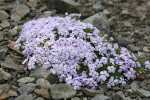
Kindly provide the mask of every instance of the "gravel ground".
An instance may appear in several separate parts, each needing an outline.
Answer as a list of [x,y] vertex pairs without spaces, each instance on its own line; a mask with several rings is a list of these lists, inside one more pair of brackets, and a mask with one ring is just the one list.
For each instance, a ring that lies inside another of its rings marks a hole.
[[81,19],[85,22],[88,22],[93,24],[100,29],[102,34],[107,34],[110,36],[114,37],[114,42],[118,42],[122,46],[126,47],[130,50],[136,55],[140,51],[143,58],[150,61],[150,0],[60,0],[0,0],[0,100],[56,100],[60,99],[71,100],[150,100],[150,71],[148,71],[144,74],[139,75],[136,80],[130,82],[124,86],[116,86],[111,89],[107,89],[106,85],[102,85],[96,90],[92,90],[84,87],[79,91],[74,90],[72,86],[63,83],[59,83],[57,76],[50,74],[49,71],[41,69],[40,65],[35,69],[31,71],[28,70],[26,65],[22,65],[21,63],[25,57],[21,53],[14,48],[14,42],[18,37],[18,32],[21,26],[26,22],[32,19],[51,16],[64,16],[64,12],[73,13],[81,13],[82,15]]

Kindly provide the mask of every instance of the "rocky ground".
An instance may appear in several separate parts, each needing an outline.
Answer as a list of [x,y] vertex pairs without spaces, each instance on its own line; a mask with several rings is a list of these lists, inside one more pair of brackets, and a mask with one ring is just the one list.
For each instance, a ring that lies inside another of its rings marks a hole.
[[88,22],[93,24],[100,29],[102,34],[107,34],[115,38],[113,42],[118,42],[122,46],[126,47],[130,50],[137,55],[137,52],[140,51],[144,59],[150,60],[150,0],[60,0],[0,0],[0,100],[53,100],[57,99],[78,100],[150,100],[150,75],[149,70],[146,74],[142,74],[135,80],[130,82],[124,86],[117,86],[107,90],[106,85],[99,86],[98,90],[91,90],[83,87],[81,91],[74,90],[72,86],[63,83],[59,83],[57,76],[50,74],[49,71],[41,69],[39,66],[35,70],[29,71],[26,65],[22,65],[21,63],[25,57],[21,53],[14,48],[14,42],[18,37],[18,33],[22,24],[32,19],[36,19],[41,17],[56,16],[63,16],[65,12],[72,13],[81,13],[82,15],[81,19],[85,22]]

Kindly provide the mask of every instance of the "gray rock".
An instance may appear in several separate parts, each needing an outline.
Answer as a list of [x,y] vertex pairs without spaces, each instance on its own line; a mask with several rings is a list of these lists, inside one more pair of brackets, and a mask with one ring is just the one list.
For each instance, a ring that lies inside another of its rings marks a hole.
[[36,79],[34,78],[28,77],[24,77],[22,78],[18,80],[16,80],[20,83],[24,83],[24,84],[32,82]]
[[42,0],[29,0],[27,3],[28,6],[32,8],[32,7],[35,8],[36,8],[41,1]]
[[138,83],[139,82],[135,81],[130,84],[132,90],[135,91],[139,88]]
[[11,78],[11,74],[10,74],[6,72],[1,68],[0,69],[0,78],[4,79],[5,80],[9,80]]
[[50,71],[46,69],[43,69],[41,66],[37,65],[37,67],[33,70],[31,71],[30,76],[30,77],[39,78],[47,78],[50,73]]
[[81,89],[83,93],[84,93],[88,96],[94,96],[98,93],[96,92],[98,91],[90,89],[86,88],[83,88]]
[[100,12],[96,14],[87,18],[84,20],[83,21],[83,22],[90,23],[97,27],[97,28],[101,30],[101,33],[104,34],[108,33],[110,30],[110,26],[108,21],[106,17],[103,13]]
[[0,21],[7,20],[9,16],[10,15],[6,14],[8,13],[3,10],[0,10]]
[[34,90],[36,86],[36,85],[32,83],[29,83],[19,88],[18,89],[19,93],[22,94],[26,93],[27,94],[31,93],[33,90],[34,92]]
[[56,83],[57,81],[58,83],[58,76],[51,73],[50,73],[46,79],[52,84]]
[[50,88],[51,92],[51,97],[54,99],[66,99],[71,98],[75,96],[77,92],[78,91],[74,90],[73,86],[65,84],[59,83],[61,84],[52,84]]
[[1,42],[4,38],[2,32],[0,32],[0,40]]
[[123,99],[125,98],[125,94],[121,91],[117,91],[119,92],[116,92],[116,96],[117,96]]
[[100,93],[105,94],[108,90],[107,85],[100,85],[99,88],[100,89]]
[[97,1],[92,7],[93,8],[97,11],[102,11],[104,8],[101,3],[101,1]]
[[118,40],[119,44],[125,47],[127,47],[127,45],[132,44],[133,44],[134,40],[134,38],[124,37],[118,37]]
[[0,89],[0,95],[4,92],[2,91],[4,90]]
[[[5,48],[0,49],[0,60],[4,60],[6,58],[6,54],[8,50],[8,48],[3,47]],[[0,38],[1,38],[1,37],[0,36]]]
[[150,97],[150,91],[149,91],[142,89],[137,89],[136,92],[138,94],[142,97]]
[[22,26],[15,26],[14,28],[9,30],[9,34],[12,36],[15,36],[20,33],[17,31],[20,31],[21,27]]
[[131,44],[130,44],[126,47],[133,52],[141,50],[140,49],[140,48],[135,46]]
[[0,24],[0,25],[2,28],[6,28],[10,26],[10,23],[7,21],[5,21]]
[[16,4],[13,10],[12,9],[11,20],[17,21],[20,21],[24,16],[28,14],[30,10],[29,7],[25,6],[27,5],[18,4],[17,6]]
[[40,96],[44,97],[45,98],[49,99],[49,94],[48,90],[44,89],[35,89],[34,92]]
[[70,100],[80,100],[80,98],[76,97],[75,97]]
[[33,99],[32,95],[31,95],[24,94],[19,96],[14,100],[33,100]]
[[43,78],[39,78],[36,82],[36,84],[40,86],[40,87],[48,90],[50,87],[51,86],[49,82]]
[[56,10],[51,10],[53,11],[44,11],[41,17],[45,17],[46,18],[51,16],[55,14],[56,12]]
[[16,70],[19,70],[19,65],[18,65],[15,63],[14,63],[13,59],[9,56],[7,56],[4,61],[1,65],[2,66],[5,68]]
[[10,90],[10,85],[6,83],[7,84],[2,84],[0,85],[0,89],[4,92],[8,92],[9,88]]
[[110,99],[110,97],[99,94],[95,95],[92,99],[91,97],[91,100],[105,100]]

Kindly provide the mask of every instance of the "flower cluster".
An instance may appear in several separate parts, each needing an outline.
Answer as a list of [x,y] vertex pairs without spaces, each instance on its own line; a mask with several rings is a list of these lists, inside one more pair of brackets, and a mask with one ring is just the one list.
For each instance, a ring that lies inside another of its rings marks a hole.
[[[18,39],[15,44],[16,48],[23,51],[22,52],[26,57],[23,63],[28,62],[28,68],[33,70],[36,66],[36,64],[40,64],[45,68],[49,69],[51,73],[58,75],[60,81],[63,81],[74,86],[75,89],[79,89],[83,86],[86,86],[90,88],[94,88],[101,84],[106,83],[109,88],[116,85],[120,84],[125,85],[127,80],[135,79],[137,74],[137,73],[141,71],[141,64],[136,57],[125,48],[123,47],[119,47],[117,43],[112,44],[108,41],[106,41],[107,36],[101,36],[100,31],[95,27],[91,24],[82,22],[76,18],[80,17],[76,14],[73,15],[69,15],[63,18],[59,17],[40,18],[40,19],[30,21],[23,25],[21,33]],[[145,62],[147,69],[150,64],[149,62]],[[109,39],[113,41],[113,38]]]

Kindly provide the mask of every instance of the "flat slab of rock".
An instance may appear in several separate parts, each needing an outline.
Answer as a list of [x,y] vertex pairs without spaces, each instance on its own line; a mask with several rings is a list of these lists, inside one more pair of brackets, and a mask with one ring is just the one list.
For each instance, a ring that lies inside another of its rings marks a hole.
[[29,83],[19,88],[18,89],[19,93],[22,94],[26,93],[27,94],[31,93],[33,90],[34,92],[34,90],[36,86],[36,85],[32,83]]
[[25,15],[29,13],[30,10],[29,7],[25,6],[27,5],[18,4],[20,5],[16,5],[12,11],[11,18],[11,20],[18,21],[20,21]]
[[150,97],[150,91],[149,91],[142,89],[137,89],[136,92],[142,97]]
[[71,98],[75,96],[77,92],[78,91],[74,90],[73,86],[65,84],[59,83],[61,84],[55,84],[51,85],[50,89],[51,91],[51,97],[54,99],[66,99]]
[[4,61],[1,65],[2,66],[5,68],[16,70],[17,70],[21,69],[19,67],[13,60],[10,56],[7,56]]
[[24,84],[32,82],[36,79],[34,78],[28,77],[24,77],[22,78],[18,80],[16,80],[20,83],[24,83]]
[[109,22],[106,16],[101,12],[100,12],[96,14],[87,18],[84,20],[83,21],[83,22],[90,23],[92,24],[106,34],[107,33],[110,31],[110,27]]

